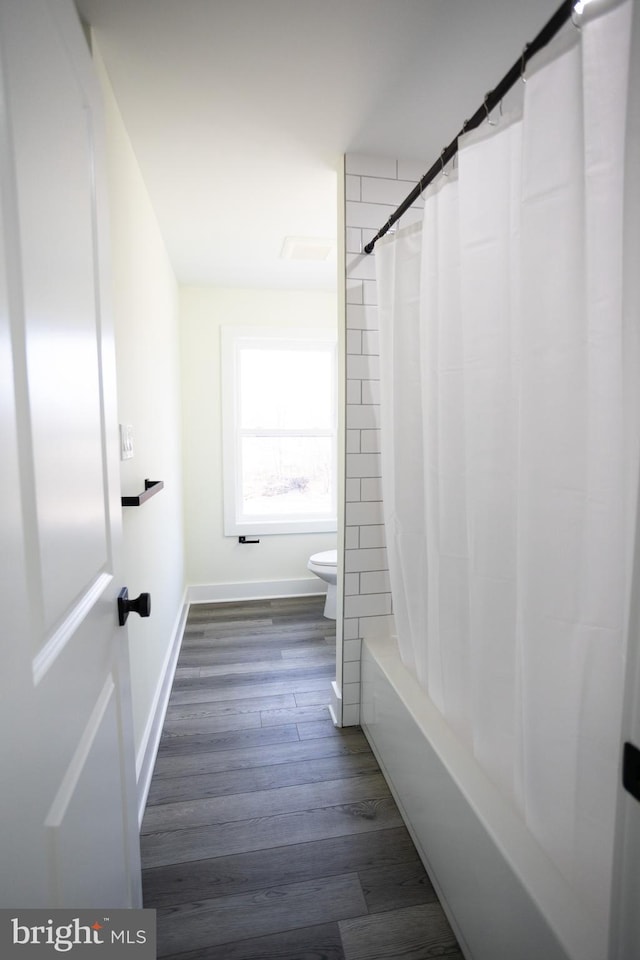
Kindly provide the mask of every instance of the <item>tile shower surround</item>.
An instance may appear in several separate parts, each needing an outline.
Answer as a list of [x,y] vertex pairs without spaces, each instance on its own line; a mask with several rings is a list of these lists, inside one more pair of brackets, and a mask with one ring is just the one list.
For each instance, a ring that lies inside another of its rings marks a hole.
[[[388,572],[380,471],[379,358],[375,254],[368,255],[360,252],[417,183],[427,168],[423,162],[347,155],[345,160],[346,340],[346,408],[344,606],[343,623],[343,726],[359,724],[361,640],[373,636],[388,636],[392,629],[392,606]],[[414,222],[421,216],[422,201],[418,201],[401,219],[401,227]]]

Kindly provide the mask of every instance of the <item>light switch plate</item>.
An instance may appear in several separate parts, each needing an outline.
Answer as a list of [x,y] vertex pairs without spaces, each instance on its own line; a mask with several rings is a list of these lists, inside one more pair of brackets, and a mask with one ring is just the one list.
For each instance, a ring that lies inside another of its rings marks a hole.
[[120,457],[122,461],[133,458],[134,454],[133,439],[133,427],[129,424],[120,424]]

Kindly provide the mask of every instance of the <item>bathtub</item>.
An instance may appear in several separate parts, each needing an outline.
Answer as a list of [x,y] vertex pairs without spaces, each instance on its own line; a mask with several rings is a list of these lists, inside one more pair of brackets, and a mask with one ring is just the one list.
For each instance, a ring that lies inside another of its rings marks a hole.
[[387,639],[363,640],[361,724],[387,780],[466,957],[481,960],[602,960],[607,956],[607,931],[593,920],[514,810],[486,777],[401,662],[394,641]]

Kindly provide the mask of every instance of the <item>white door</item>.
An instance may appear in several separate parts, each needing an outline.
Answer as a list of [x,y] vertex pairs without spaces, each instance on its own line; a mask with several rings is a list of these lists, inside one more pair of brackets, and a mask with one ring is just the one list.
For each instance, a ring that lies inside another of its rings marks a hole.
[[120,518],[112,337],[105,305],[106,279],[100,107],[88,49],[71,0],[0,0],[0,778],[0,907],[139,907],[140,877],[126,635],[117,618]]

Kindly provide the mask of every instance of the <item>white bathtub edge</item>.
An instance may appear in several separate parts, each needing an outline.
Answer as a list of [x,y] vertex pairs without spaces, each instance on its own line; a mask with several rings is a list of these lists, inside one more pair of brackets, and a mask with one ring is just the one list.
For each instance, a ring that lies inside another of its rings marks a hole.
[[[392,641],[377,638],[362,641],[362,725],[395,796],[465,952],[474,960],[504,960],[517,956],[518,960],[601,960],[606,954],[606,934],[576,899],[563,877],[533,838],[517,814],[473,761],[463,746],[401,662]],[[447,823],[448,811],[456,809],[460,823]],[[398,759],[405,754],[413,769],[405,770]],[[482,882],[473,883],[468,871],[482,875]],[[415,779],[418,768],[423,774],[417,791]],[[472,855],[482,860],[470,864]],[[442,831],[449,831],[446,843]]]

